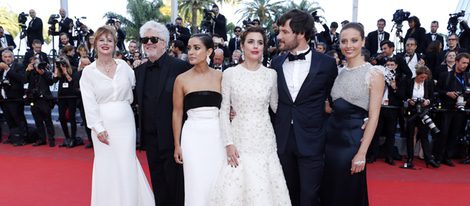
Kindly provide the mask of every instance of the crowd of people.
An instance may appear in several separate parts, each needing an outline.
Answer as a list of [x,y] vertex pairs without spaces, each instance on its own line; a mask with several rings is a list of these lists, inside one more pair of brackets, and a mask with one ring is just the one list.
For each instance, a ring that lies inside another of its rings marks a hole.
[[[95,153],[93,173],[92,205],[368,205],[366,165],[382,157],[390,166],[403,159],[402,169],[415,169],[415,156],[423,159],[426,167],[455,166],[453,159],[463,159],[461,163],[470,165],[467,124],[470,90],[468,75],[470,31],[465,21],[460,21],[461,34],[452,33],[445,38],[436,32],[439,26],[437,21],[432,22],[428,34],[416,16],[407,17],[409,27],[399,46],[390,40],[391,35],[383,30],[387,21],[379,18],[376,31],[365,34],[362,23],[341,21],[341,31],[337,22],[327,25],[301,10],[292,10],[282,15],[272,26],[271,32],[261,27],[258,20],[234,28],[233,37],[227,38],[226,19],[215,4],[212,8],[213,25],[205,33],[192,34],[182,24],[182,18],[177,18],[174,27],[148,20],[140,29],[140,39],[129,40],[126,50],[124,43],[125,35],[118,20],[93,32],[83,25],[84,35],[78,38],[72,34],[73,20],[67,17],[64,9],[60,9],[58,58],[52,59],[41,50],[43,43],[42,31],[33,32],[42,22],[32,9],[26,35],[29,48],[21,63],[11,52],[16,46],[12,38],[0,26],[1,54],[1,107],[10,133],[3,142],[19,146],[32,142],[34,146],[55,146],[55,133],[50,110],[58,104],[59,118],[65,139],[60,146],[71,147],[85,144],[77,135],[76,111],[78,107],[88,137],[88,148],[93,147]],[[135,154],[135,147],[143,148],[147,154],[152,190]],[[33,138],[24,114],[25,102],[29,105],[35,122],[36,134]],[[395,143],[397,133],[406,143],[406,154],[404,160]],[[316,32],[315,23],[321,23],[324,31]],[[54,84],[58,85],[57,96],[49,87]],[[405,51],[397,52],[394,48],[402,46]]]

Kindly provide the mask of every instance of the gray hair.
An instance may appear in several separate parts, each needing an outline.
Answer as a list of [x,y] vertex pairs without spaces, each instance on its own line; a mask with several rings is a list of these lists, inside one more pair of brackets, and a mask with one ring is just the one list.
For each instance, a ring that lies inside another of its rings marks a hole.
[[5,49],[1,54],[1,56],[8,54],[11,54],[14,58],[14,55],[12,51],[8,49]]
[[169,32],[167,28],[162,24],[152,20],[148,21],[144,24],[141,26],[139,31],[140,37],[144,37],[144,33],[148,31],[152,31],[162,35],[167,45],[168,48],[169,44]]
[[215,48],[214,54],[220,54],[224,55],[224,51],[222,49],[218,48],[216,50]]

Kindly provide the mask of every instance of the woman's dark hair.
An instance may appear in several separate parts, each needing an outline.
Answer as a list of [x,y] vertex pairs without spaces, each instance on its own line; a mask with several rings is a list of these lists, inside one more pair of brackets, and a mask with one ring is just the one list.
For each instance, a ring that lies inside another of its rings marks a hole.
[[428,79],[431,79],[431,72],[429,68],[427,66],[423,65],[417,65],[416,68],[416,76],[423,74],[424,74],[428,75]]
[[311,15],[304,11],[296,9],[293,9],[283,15],[278,19],[277,24],[279,26],[285,26],[286,22],[290,19],[289,26],[292,30],[294,34],[304,34],[305,40],[309,41],[315,23],[313,18]]
[[191,38],[198,38],[203,44],[206,48],[207,49],[213,49],[214,47],[214,43],[210,35],[203,33],[199,33],[192,35]]
[[365,38],[365,34],[363,25],[359,23],[355,22],[350,22],[352,23],[349,23],[343,26],[340,33],[342,33],[344,30],[349,29],[353,29],[359,31],[361,38],[363,39]]
[[411,21],[415,22],[415,28],[417,28],[421,27],[421,24],[419,18],[415,16],[412,16],[408,18],[407,21]]
[[246,36],[250,33],[259,33],[261,34],[263,39],[264,47],[267,45],[267,39],[266,34],[263,28],[259,27],[248,27],[242,34],[240,38],[241,40],[240,44],[243,45],[246,39]]

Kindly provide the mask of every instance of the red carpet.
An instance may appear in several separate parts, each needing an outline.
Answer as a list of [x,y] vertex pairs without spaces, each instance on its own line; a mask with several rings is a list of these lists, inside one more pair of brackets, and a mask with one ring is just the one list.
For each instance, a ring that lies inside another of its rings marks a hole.
[[[22,147],[0,144],[0,206],[85,206],[90,204],[93,150],[80,147],[69,149],[56,147],[51,149],[47,146],[35,147],[28,145]],[[369,196],[371,205],[376,206],[432,206],[436,205],[463,206],[470,206],[470,165],[458,165],[453,168],[443,166],[437,169],[425,168],[422,160],[416,160],[417,170],[409,170],[401,169],[396,166],[392,167],[380,161],[368,166]],[[148,176],[148,169],[144,152],[138,152],[138,156]]]

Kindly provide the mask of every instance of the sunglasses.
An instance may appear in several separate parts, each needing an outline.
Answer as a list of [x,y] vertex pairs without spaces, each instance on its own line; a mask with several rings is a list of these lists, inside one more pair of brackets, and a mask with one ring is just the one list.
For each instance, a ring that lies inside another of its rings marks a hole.
[[154,43],[158,43],[159,39],[160,40],[164,41],[163,40],[157,37],[142,37],[144,38],[140,38],[141,43],[143,44],[147,44],[149,41],[149,39],[152,43],[156,44]]
[[241,32],[241,30],[235,30],[235,32]]

